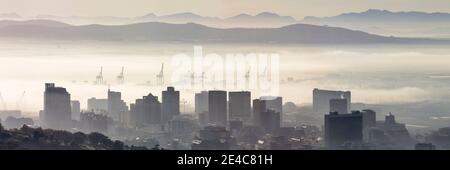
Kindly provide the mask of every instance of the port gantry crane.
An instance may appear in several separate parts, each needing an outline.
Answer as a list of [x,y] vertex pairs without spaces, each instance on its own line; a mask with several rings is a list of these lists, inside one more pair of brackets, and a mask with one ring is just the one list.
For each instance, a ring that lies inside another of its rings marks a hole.
[[96,77],[96,79],[95,84],[100,85],[104,84],[103,75],[103,68],[102,66],[99,73]]
[[161,69],[159,74],[157,74],[157,85],[160,86],[164,86],[164,63],[162,63]]
[[120,73],[117,77],[117,83],[119,84],[123,84],[124,82],[124,68],[123,66]]

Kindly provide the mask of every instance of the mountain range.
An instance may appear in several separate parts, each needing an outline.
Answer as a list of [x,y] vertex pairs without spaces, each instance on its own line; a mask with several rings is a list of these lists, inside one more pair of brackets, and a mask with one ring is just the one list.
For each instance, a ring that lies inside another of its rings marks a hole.
[[188,12],[165,15],[158,15],[151,13],[136,17],[125,17],[103,16],[93,17],[73,16],[65,17],[49,15],[40,15],[28,17],[23,16],[13,13],[8,13],[0,14],[0,20],[4,19],[15,20],[53,20],[74,25],[89,25],[93,24],[108,25],[122,25],[149,22],[159,22],[175,24],[181,24],[194,23],[217,28],[276,28],[300,23],[307,24],[327,26],[340,27],[357,30],[379,35],[390,36],[436,38],[441,38],[450,39],[450,13],[444,13],[440,12],[430,13],[413,11],[401,12],[395,12],[386,10],[374,9],[370,9],[366,11],[344,13],[334,16],[324,17],[306,16],[301,21],[290,16],[284,16],[271,12],[262,12],[256,15],[240,14],[230,17],[224,18],[203,16]]
[[359,30],[381,35],[391,35],[413,37],[450,38],[450,13],[430,13],[413,11],[405,12],[394,12],[386,10],[370,9],[366,11],[357,13],[354,12],[350,13],[344,13],[336,16],[328,17],[322,17],[306,16],[301,22],[306,24],[323,25],[342,27]]
[[402,44],[409,43],[448,43],[447,41],[439,40],[412,38],[403,38],[382,36],[371,34],[365,32],[336,27],[320,26],[304,24],[296,24],[275,28],[215,28],[193,23],[181,24],[175,24],[155,22],[149,22],[133,24],[119,25],[97,25],[99,24],[77,26],[50,20],[39,20],[17,21],[5,20],[0,22],[0,38],[41,39],[66,40],[119,41],[168,42],[195,43],[252,43],[259,44],[263,43],[284,44],[363,44],[386,43]]
[[183,13],[178,13],[167,15],[158,15],[151,13],[142,16],[134,17],[120,17],[106,16],[90,17],[76,16],[64,17],[49,15],[41,15],[30,17],[23,17],[13,13],[0,14],[0,19],[29,20],[33,19],[54,20],[75,25],[87,25],[91,24],[114,25],[118,25],[148,22],[160,22],[178,24],[195,23],[219,28],[246,27],[270,27],[274,28],[288,25],[298,23],[299,21],[290,16],[282,16],[278,14],[269,12],[263,12],[255,15],[241,14],[227,18],[211,17],[203,16],[188,12]]

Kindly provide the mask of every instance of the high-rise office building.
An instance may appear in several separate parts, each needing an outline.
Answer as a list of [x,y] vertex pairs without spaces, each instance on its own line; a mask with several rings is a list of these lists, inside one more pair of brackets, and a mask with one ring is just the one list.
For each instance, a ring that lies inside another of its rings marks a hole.
[[70,95],[65,88],[61,87],[55,87],[55,83],[45,83],[44,102],[44,109],[41,115],[40,119],[43,126],[47,128],[56,129],[68,129],[72,127],[71,114],[71,106]]
[[203,91],[199,93],[196,93],[195,96],[195,113],[197,114],[199,122],[199,124],[203,126],[208,124],[209,120],[208,115],[208,106],[209,108],[208,101],[208,93],[207,91]]
[[180,95],[179,91],[175,91],[174,87],[167,87],[167,90],[162,92],[162,119],[163,123],[165,123],[173,119],[174,116],[176,116],[180,115]]
[[344,145],[351,144],[351,145],[356,144],[361,144],[363,137],[363,117],[361,112],[357,111],[349,114],[339,114],[335,111],[325,115],[324,134],[326,147],[330,149],[344,149]]
[[330,107],[330,100],[333,99],[347,99],[347,109],[345,110],[350,111],[351,109],[351,92],[349,91],[334,91],[328,90],[314,89],[313,92],[313,113],[321,115],[330,113],[331,112]]
[[254,125],[260,127],[267,133],[273,133],[281,127],[281,113],[272,109],[274,107],[267,107],[267,102],[272,102],[268,100],[254,99],[253,102],[253,119]]
[[80,113],[81,111],[80,106],[80,102],[77,100],[72,100],[71,103],[71,118],[74,120],[80,120]]
[[254,99],[253,102],[253,115],[252,113],[253,125],[256,126],[260,127],[262,126],[261,121],[261,113],[266,111],[266,107],[265,102],[259,99]]
[[124,115],[126,115],[128,111],[128,108],[126,104],[122,99],[121,96],[121,92],[118,92],[112,91],[108,89],[108,97],[107,101],[108,101],[107,105],[108,111],[107,113],[109,117],[111,117],[114,121],[123,122],[124,122]]
[[281,113],[270,109],[260,113],[260,117],[262,128],[266,131],[264,132],[269,133],[274,134],[281,126]]
[[250,120],[251,116],[251,93],[247,91],[242,91],[244,92],[229,92],[229,120],[238,120],[246,122]]
[[265,109],[268,110],[268,109],[272,110],[281,114],[283,113],[283,102],[282,97],[276,96],[262,96],[264,97],[260,97],[260,101],[261,100],[265,101]]
[[208,112],[208,106],[209,108],[208,101],[208,93],[207,91],[203,91],[199,93],[196,93],[195,96],[195,112],[196,114],[200,114],[203,113]]
[[372,110],[367,109],[362,111],[363,121],[363,138],[365,141],[369,141],[370,137],[370,129],[374,127],[376,127],[376,112]]
[[158,100],[158,96],[154,96],[150,93],[149,95],[145,96],[141,99],[136,99],[135,103],[130,105],[130,120],[133,125],[138,126],[142,126],[160,124],[162,123],[161,118],[161,104]]
[[339,114],[345,114],[349,113],[348,106],[348,100],[346,99],[331,99],[330,102],[330,112],[337,112]]
[[209,91],[208,94],[208,115],[209,123],[214,124],[218,126],[221,126],[226,127],[227,123],[227,92],[225,91]]

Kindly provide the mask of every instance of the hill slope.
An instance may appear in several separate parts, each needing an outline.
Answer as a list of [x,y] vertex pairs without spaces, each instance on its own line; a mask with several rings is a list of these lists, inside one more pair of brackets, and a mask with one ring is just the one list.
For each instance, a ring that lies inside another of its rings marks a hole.
[[50,39],[63,40],[84,40],[107,41],[138,41],[161,42],[211,43],[279,43],[302,44],[356,44],[387,43],[442,43],[448,41],[442,41],[427,39],[400,38],[380,36],[358,31],[335,27],[319,26],[303,24],[298,24],[277,28],[236,28],[224,29],[214,28],[192,23],[184,24],[172,24],[153,22],[124,25],[114,26],[96,25],[74,26],[70,25],[62,26],[54,26],[54,23],[48,25],[42,24],[35,24],[30,21],[22,21],[24,24],[16,24],[0,26],[0,38]]

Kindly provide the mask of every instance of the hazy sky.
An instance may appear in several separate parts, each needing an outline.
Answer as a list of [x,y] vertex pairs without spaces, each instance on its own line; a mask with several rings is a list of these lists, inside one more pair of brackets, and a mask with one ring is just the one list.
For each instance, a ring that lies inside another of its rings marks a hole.
[[64,16],[70,16],[74,15],[81,16],[116,16],[131,17],[143,15],[152,12],[159,15],[176,13],[181,12],[192,12],[203,15],[222,17],[227,17],[241,13],[255,14],[264,11],[270,11],[285,15],[290,15],[300,19],[307,15],[320,16],[330,16],[346,12],[355,12],[364,11],[371,8],[398,11],[412,11],[439,12],[450,12],[450,0],[0,0],[0,13],[9,13],[14,12],[26,16],[30,16],[42,14],[46,14]]

